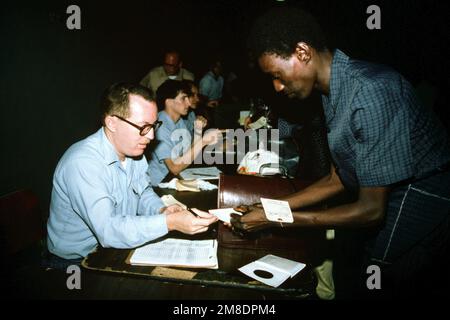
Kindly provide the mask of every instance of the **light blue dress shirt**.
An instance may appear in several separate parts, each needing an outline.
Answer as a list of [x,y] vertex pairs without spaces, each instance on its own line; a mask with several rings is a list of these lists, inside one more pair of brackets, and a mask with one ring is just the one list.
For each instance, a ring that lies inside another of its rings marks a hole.
[[199,93],[209,98],[207,99],[210,100],[217,100],[221,99],[224,84],[224,80],[222,76],[220,76],[216,78],[213,72],[209,71],[200,81],[199,86]]
[[175,123],[164,110],[158,113],[158,119],[162,121],[161,127],[157,130],[156,134],[155,145],[152,151],[147,173],[151,176],[151,182],[153,186],[156,186],[165,178],[169,171],[164,161],[166,159],[175,159],[183,155],[191,146],[192,136],[190,132],[187,128],[185,120],[181,118]]
[[192,110],[190,110],[187,115],[188,116],[183,117],[183,119],[185,122],[187,128],[193,136],[194,130],[194,124],[196,119],[196,115],[194,111]]
[[154,239],[164,236],[168,232],[165,215],[160,213],[163,203],[150,186],[150,179],[146,172],[147,168],[147,162],[144,156],[138,160],[127,158],[125,168],[121,164],[113,146],[106,136],[103,127],[94,134],[70,147],[59,161],[54,174],[49,219],[47,224],[48,236],[48,248],[51,253],[66,259],[73,259],[84,257],[89,253],[100,243],[103,247],[126,248],[136,247]]

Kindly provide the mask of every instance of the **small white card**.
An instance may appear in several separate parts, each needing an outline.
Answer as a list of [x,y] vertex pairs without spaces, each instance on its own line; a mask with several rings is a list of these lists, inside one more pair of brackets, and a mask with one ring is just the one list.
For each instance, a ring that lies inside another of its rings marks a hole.
[[234,208],[223,208],[219,209],[211,209],[207,211],[220,219],[218,220],[224,221],[222,222],[230,223],[230,217],[231,213],[236,213],[234,214],[242,215],[242,214],[234,210],[232,209]]
[[265,214],[268,220],[276,222],[292,223],[294,221],[293,218],[292,212],[290,208],[289,203],[286,201],[277,200],[264,198],[260,198],[262,206],[263,206]]

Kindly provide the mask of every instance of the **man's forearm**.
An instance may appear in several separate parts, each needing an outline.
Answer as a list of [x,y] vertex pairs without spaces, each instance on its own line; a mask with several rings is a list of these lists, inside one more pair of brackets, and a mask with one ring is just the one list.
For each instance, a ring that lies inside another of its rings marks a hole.
[[384,212],[379,208],[371,208],[362,206],[356,202],[357,203],[348,204],[335,207],[328,209],[313,211],[307,211],[303,212],[301,211],[293,212],[294,219],[294,223],[290,224],[283,224],[284,227],[289,226],[296,227],[294,226],[311,227],[367,227],[376,225],[380,222]]
[[317,210],[297,211],[293,212],[294,220],[294,224],[286,224],[285,226],[321,227],[366,227],[376,225],[382,221],[385,213],[387,200],[389,191],[389,187],[367,187],[360,189],[357,201],[352,203],[321,210]]
[[169,159],[166,162],[167,165],[172,174],[177,175],[182,171],[188,167],[194,160],[202,150],[203,146],[203,142],[200,136],[200,139],[196,139],[189,149],[181,156],[173,161]]

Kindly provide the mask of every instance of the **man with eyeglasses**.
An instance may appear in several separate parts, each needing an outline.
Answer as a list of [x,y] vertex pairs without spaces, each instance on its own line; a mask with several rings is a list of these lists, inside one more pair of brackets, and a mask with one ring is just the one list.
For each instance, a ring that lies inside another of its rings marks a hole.
[[166,207],[151,187],[150,178],[146,173],[147,161],[143,153],[150,141],[154,139],[155,131],[161,124],[157,119],[157,109],[149,90],[142,86],[123,83],[111,85],[104,93],[101,104],[103,125],[96,133],[73,145],[67,150],[57,165],[54,176],[49,219],[47,224],[48,234],[49,266],[63,268],[67,265],[78,263],[99,244],[104,247],[125,248],[133,248],[165,235],[173,229],[189,234],[205,232],[210,224],[217,221],[215,217],[205,212],[194,209],[197,217],[177,205]]
[[165,52],[163,65],[154,68],[141,80],[140,84],[146,87],[151,89],[154,94],[159,86],[164,82],[169,79],[174,80],[194,80],[194,76],[192,72],[189,71],[182,67],[183,64],[181,60],[180,55],[177,51],[171,51]]

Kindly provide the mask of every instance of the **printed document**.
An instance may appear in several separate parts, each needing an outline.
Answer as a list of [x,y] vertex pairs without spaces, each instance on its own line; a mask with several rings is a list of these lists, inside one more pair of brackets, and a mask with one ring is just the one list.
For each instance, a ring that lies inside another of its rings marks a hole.
[[213,239],[209,240],[188,240],[170,238],[157,242],[151,243],[139,248],[135,249],[129,260],[129,264],[136,265],[163,266],[174,266],[194,268],[201,268],[218,269],[217,251],[217,240]]

